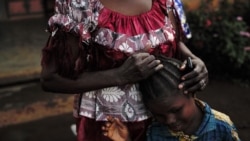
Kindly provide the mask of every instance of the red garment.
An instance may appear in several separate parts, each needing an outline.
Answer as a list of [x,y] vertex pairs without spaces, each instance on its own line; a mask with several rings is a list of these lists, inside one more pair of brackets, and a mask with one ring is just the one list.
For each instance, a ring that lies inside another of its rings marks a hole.
[[[131,55],[137,52],[148,52],[155,55],[164,55],[170,57],[176,57],[176,34],[166,11],[173,9],[172,0],[152,0],[152,7],[149,11],[139,15],[133,16],[126,16],[110,10],[104,7],[99,0],[55,0],[56,11],[49,21],[49,30],[52,34],[46,46],[43,50],[43,58],[42,62],[44,66],[49,63],[53,57],[60,75],[74,79],[79,74],[85,71],[103,70],[118,67]],[[78,141],[106,141],[101,132],[101,127],[107,115],[111,116],[118,117],[127,124],[132,135],[133,140],[144,141],[146,127],[147,127],[150,115],[143,104],[141,95],[136,84],[129,84],[129,85],[103,89],[84,93],[76,96],[74,108],[74,115],[79,117],[78,126]],[[79,54],[77,62],[72,58],[71,45],[68,41],[65,32],[73,33],[79,40]],[[149,42],[152,45],[150,49],[146,48]]]
[[[135,52],[143,50],[155,55],[161,54],[170,57],[175,57],[176,51],[176,39],[173,27],[167,15],[168,8],[173,7],[173,4],[171,0],[152,0],[152,8],[147,12],[133,16],[127,16],[111,10],[107,8],[98,0],[89,0],[88,2],[84,0],[79,0],[76,2],[70,0],[66,2],[61,0],[56,0],[56,14],[49,19],[49,31],[56,33],[58,28],[63,31],[72,33],[79,37],[82,42],[87,44],[88,47],[84,46],[80,54],[82,59],[80,63],[84,63],[82,64],[75,64],[81,67],[79,71],[83,71],[87,67],[83,65],[86,63],[86,53],[89,53],[91,59],[89,64],[92,66],[94,65],[96,70],[108,69],[119,66],[127,57]],[[72,62],[68,60],[70,53],[66,52],[69,55],[58,55],[58,59],[64,60],[57,64],[63,68]],[[68,51],[67,39],[59,41],[65,41],[66,43],[61,43],[56,51],[65,53],[64,47]],[[144,48],[149,42],[152,46],[149,50]],[[51,45],[47,45],[46,49],[50,51]],[[179,20],[177,17],[176,19],[177,23]]]

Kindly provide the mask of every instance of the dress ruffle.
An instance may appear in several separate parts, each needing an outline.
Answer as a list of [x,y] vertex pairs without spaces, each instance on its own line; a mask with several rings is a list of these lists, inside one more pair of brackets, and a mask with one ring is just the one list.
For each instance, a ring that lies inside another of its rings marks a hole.
[[56,13],[49,19],[48,24],[48,29],[50,33],[56,32],[58,28],[63,31],[72,33],[80,37],[81,41],[86,43],[90,43],[89,42],[91,38],[90,31],[91,31],[95,28],[95,24],[92,21],[93,15],[91,5],[93,0],[80,1],[72,0],[56,0],[55,5],[55,11]]
[[[181,31],[183,31],[187,38],[191,38],[191,33],[189,29],[183,9],[183,7],[180,0],[152,0],[152,8],[147,12],[134,16],[127,16],[117,12],[111,10],[103,6],[100,1],[96,0],[56,0],[55,4],[55,8],[56,14],[51,17],[48,22],[49,27],[48,30],[53,33],[58,28],[66,32],[70,32],[76,35],[80,36],[82,42],[89,43],[91,37],[90,32],[94,30],[98,23],[98,26],[109,29],[118,33],[122,33],[128,35],[135,35],[145,33],[152,30],[155,30],[162,26],[162,20],[164,20],[164,15],[159,15],[160,11],[165,11],[166,14],[169,6],[175,9],[177,14],[177,19],[181,25]],[[101,16],[98,15],[101,14]],[[142,25],[142,27],[139,26]]]
[[125,15],[115,11],[109,9],[104,6],[99,2],[99,4],[102,7],[99,12],[98,23],[98,30],[96,31],[96,35],[93,39],[94,42],[104,46],[107,48],[131,54],[135,52],[140,50],[144,50],[149,43],[153,49],[154,48],[168,44],[165,48],[163,52],[166,53],[166,52],[170,53],[172,50],[167,48],[172,47],[175,51],[175,46],[169,45],[174,43],[175,33],[169,19],[167,17],[167,10],[166,5],[170,4],[173,5],[172,3],[166,3],[166,0],[152,0],[152,6],[150,10],[140,14],[131,16]]
[[144,13],[138,15],[130,16],[124,15],[115,11],[113,11],[105,7],[102,8],[100,12],[99,21],[98,20],[99,24],[100,27],[109,29],[116,32],[120,34],[125,34],[130,36],[134,36],[140,34],[148,33],[150,31],[155,30],[163,26],[164,24],[164,15],[158,13],[162,13],[160,7],[159,3],[155,2],[157,1],[155,0],[152,1],[152,6],[150,10]]
[[[48,30],[52,33],[43,51],[42,65],[47,65],[54,59],[60,75],[68,77],[72,79],[76,78],[78,75],[84,71],[96,71],[114,68],[121,66],[126,59],[132,54],[138,51],[143,51],[148,52],[154,55],[162,55],[170,57],[175,57],[176,53],[176,44],[177,40],[175,31],[172,26],[167,14],[169,7],[174,8],[172,0],[152,0],[152,6],[150,10],[141,14],[133,16],[127,16],[104,7],[99,0],[55,0],[55,14],[49,19],[48,23],[49,27]],[[113,89],[107,89],[111,94],[118,90],[123,96],[115,105],[111,104],[114,109],[121,109],[113,106],[120,106],[125,103],[123,111],[119,116],[123,118],[123,121],[140,121],[149,117],[146,110],[140,107],[142,103],[134,101],[141,98],[135,83],[130,86],[116,87]],[[106,93],[103,89],[89,93],[89,99],[87,97],[79,99],[76,102],[75,110],[77,110],[76,115],[86,116],[98,120],[104,120],[106,117],[106,113],[99,111],[98,107],[104,107],[101,103],[108,99],[103,99]],[[72,33],[79,38],[79,53],[76,61],[72,54],[72,45],[66,33]],[[107,112],[107,115],[111,114],[112,116],[113,110]],[[86,103],[92,103],[93,105],[89,107]],[[97,109],[90,110],[93,106]],[[81,102],[81,100],[86,100],[87,102]],[[96,102],[97,98],[101,102]],[[130,100],[127,96],[131,96]],[[78,102],[81,103],[80,108]],[[151,46],[148,47],[148,42]],[[88,96],[88,95],[83,94],[83,96]]]

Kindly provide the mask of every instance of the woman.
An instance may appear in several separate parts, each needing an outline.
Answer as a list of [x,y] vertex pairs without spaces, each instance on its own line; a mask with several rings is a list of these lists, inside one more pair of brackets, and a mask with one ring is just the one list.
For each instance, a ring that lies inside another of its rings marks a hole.
[[145,107],[141,100],[141,94],[138,88],[137,82],[146,78],[156,71],[162,68],[160,61],[155,59],[154,55],[163,55],[169,57],[177,58],[183,61],[183,65],[181,69],[185,70],[186,59],[190,56],[195,68],[189,73],[183,75],[183,82],[180,83],[179,88],[184,89],[186,93],[200,90],[205,87],[208,80],[207,70],[203,62],[188,49],[182,41],[183,35],[189,35],[182,32],[186,24],[181,13],[177,6],[181,4],[171,0],[140,0],[136,1],[132,0],[126,0],[122,1],[112,0],[56,0],[55,7],[56,13],[50,18],[48,30],[51,34],[43,51],[41,82],[44,90],[59,93],[76,94],[74,109],[74,114],[77,118],[77,135],[78,141],[91,141],[110,140],[102,135],[101,128],[107,116],[113,116],[119,118],[128,126],[133,140],[144,140],[145,131],[151,120],[151,116]]

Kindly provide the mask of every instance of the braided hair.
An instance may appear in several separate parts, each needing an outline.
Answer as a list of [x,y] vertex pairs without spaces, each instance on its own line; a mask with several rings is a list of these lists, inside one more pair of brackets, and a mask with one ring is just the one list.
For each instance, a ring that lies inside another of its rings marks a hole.
[[142,93],[142,95],[144,103],[146,103],[150,100],[151,100],[164,96],[164,97],[173,95],[179,92],[178,85],[180,83],[180,79],[182,75],[182,73],[179,69],[181,64],[181,61],[177,60],[178,59],[169,58],[162,56],[157,56],[156,58],[160,60],[164,67],[160,70],[152,75],[146,79],[140,82],[139,85],[140,90]]

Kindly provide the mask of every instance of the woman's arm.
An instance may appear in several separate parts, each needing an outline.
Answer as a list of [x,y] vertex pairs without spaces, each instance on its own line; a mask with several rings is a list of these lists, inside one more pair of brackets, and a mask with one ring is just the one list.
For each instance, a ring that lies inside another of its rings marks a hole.
[[62,93],[68,93],[70,94],[75,93],[79,93],[87,91],[89,91],[106,87],[117,85],[120,83],[119,77],[115,77],[120,75],[118,75],[118,70],[116,69],[109,70],[105,71],[95,72],[85,72],[79,76],[75,79],[71,79],[63,77],[56,72],[55,66],[52,62],[50,65],[42,68],[41,79],[42,88],[46,91]]
[[[180,34],[183,32],[182,23],[180,18],[184,17],[178,13],[178,6],[180,6],[181,2],[182,1],[176,0],[174,1],[175,5],[175,11],[172,9],[168,11],[168,15],[175,30],[177,39],[178,40],[177,47],[177,57],[178,59],[183,61],[181,68],[182,71],[185,71],[186,68],[187,58],[190,57],[194,67],[192,71],[182,76],[182,81],[179,86],[180,89],[184,89],[184,93],[195,93],[196,91],[203,90],[208,82],[208,72],[204,62],[198,57],[194,55],[182,41],[183,40],[183,34]],[[179,10],[183,11],[183,7],[181,6]],[[183,33],[185,34],[184,36],[186,36],[187,33]]]
[[[63,77],[59,74],[57,69],[56,58],[52,56],[51,60],[45,65],[42,65],[41,79],[42,87],[45,91],[65,93],[69,93],[70,94],[75,93],[79,93],[88,91],[95,90],[107,87],[127,84],[136,82],[145,78],[152,74],[154,72],[158,70],[162,67],[159,60],[156,60],[154,56],[147,53],[136,53],[131,56],[125,61],[123,65],[118,68],[114,68],[109,70],[102,71],[88,72],[84,72],[75,79],[70,79]],[[78,39],[74,36],[67,34],[67,42],[70,42],[69,47],[72,48],[73,59],[76,61],[77,60],[77,56],[79,49],[79,43]]]

